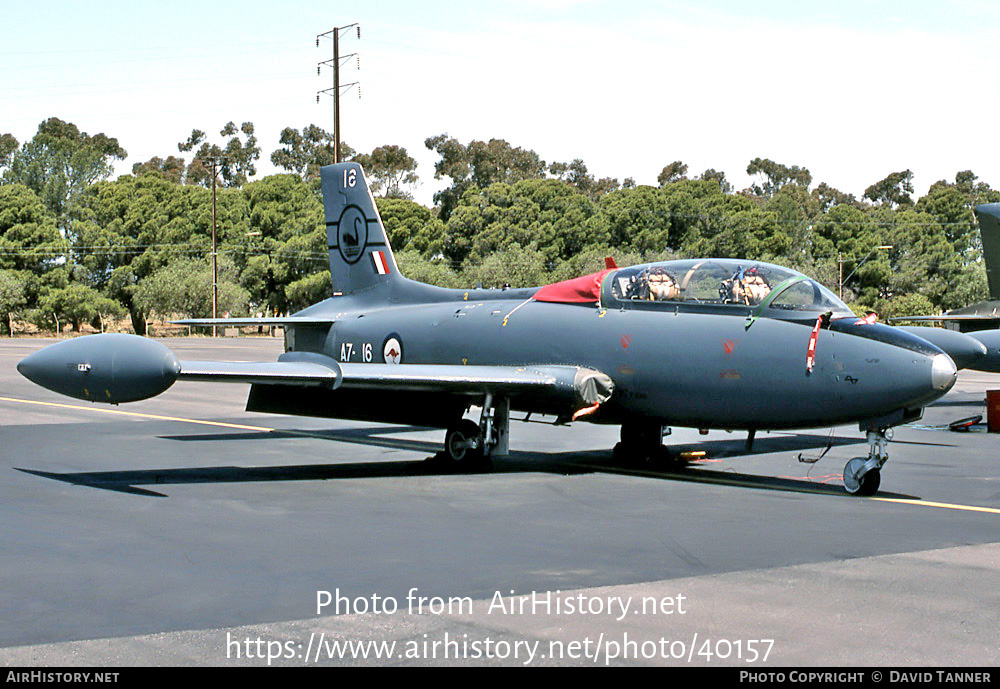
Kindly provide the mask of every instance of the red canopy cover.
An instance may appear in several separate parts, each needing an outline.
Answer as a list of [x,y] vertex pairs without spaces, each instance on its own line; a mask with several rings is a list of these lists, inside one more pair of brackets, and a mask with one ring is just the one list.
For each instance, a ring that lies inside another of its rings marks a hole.
[[586,303],[599,302],[601,286],[604,276],[617,269],[612,268],[588,275],[548,285],[540,288],[532,298],[537,301],[563,303]]

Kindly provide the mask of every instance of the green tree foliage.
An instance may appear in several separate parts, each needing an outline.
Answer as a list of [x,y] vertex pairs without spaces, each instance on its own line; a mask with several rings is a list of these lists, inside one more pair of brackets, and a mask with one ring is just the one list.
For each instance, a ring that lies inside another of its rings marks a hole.
[[9,335],[13,335],[13,319],[20,314],[21,310],[27,303],[27,293],[25,276],[14,271],[0,269],[0,313],[3,317],[3,325]]
[[17,150],[19,146],[17,139],[7,132],[0,136],[0,170],[7,168],[11,162],[14,154]]
[[[179,314],[194,317],[211,317],[213,301],[213,273],[211,261],[203,258],[182,258],[170,262],[139,281],[134,292],[134,301],[145,314],[155,313],[161,316]],[[239,285],[237,272],[231,260],[226,257],[219,261],[218,300],[217,314],[221,317],[228,312],[233,317],[246,315],[249,301],[249,293]]]
[[606,269],[606,258],[610,257],[621,267],[652,261],[668,259],[674,256],[660,252],[645,254],[624,250],[620,248],[593,246],[559,263],[545,282],[554,282],[572,279],[580,276],[592,274]]
[[656,188],[647,186],[640,186],[635,188],[619,190],[602,198],[599,205],[601,216],[605,224],[607,242],[610,246],[640,252],[675,247],[677,242],[672,240],[671,231],[672,208],[668,196]]
[[363,166],[373,194],[389,198],[412,199],[412,193],[405,187],[412,187],[420,180],[416,173],[417,163],[407,152],[405,148],[395,145],[385,145],[376,148],[369,154],[356,155],[353,160]]
[[[143,175],[138,177],[124,176],[113,182],[100,182],[89,187],[74,206],[70,220],[71,236],[76,260],[87,273],[86,282],[108,296],[118,300],[129,312],[136,333],[145,334],[146,313],[134,299],[135,288],[141,280],[173,260],[194,255],[209,255],[211,248],[211,192],[198,187],[174,184],[156,175]],[[223,189],[218,196],[219,234],[224,237],[246,232],[246,203],[239,191]]]
[[289,283],[284,290],[286,304],[289,311],[298,311],[329,297],[332,292],[332,283],[329,270],[312,274]]
[[[911,171],[896,172],[869,188],[861,201],[822,182],[813,188],[809,170],[756,157],[746,171],[757,178],[751,188],[735,194],[724,173],[709,168],[696,178],[680,160],[663,167],[656,186],[637,186],[632,179],[595,178],[580,158],[546,165],[537,154],[499,139],[461,143],[443,133],[424,142],[440,155],[434,176],[451,181],[432,210],[406,198],[415,182],[416,164],[403,148],[387,144],[355,158],[364,165],[399,266],[408,277],[448,287],[537,285],[597,272],[610,254],[621,266],[675,257],[722,256],[771,261],[805,271],[836,291],[843,267],[846,299],[887,316],[946,309],[978,301],[987,294],[979,237],[972,210],[977,204],[1000,201],[1000,194],[967,170],[933,184],[927,194],[914,202]],[[316,125],[281,131],[281,147],[270,159],[288,172],[248,183],[260,154],[252,124],[222,128],[223,143],[214,144],[198,129],[178,147],[195,155],[190,164],[178,156],[154,157],[133,167],[133,174],[106,182],[111,162],[125,153],[112,138],[82,134],[74,126],[52,117],[23,147],[9,133],[0,138],[0,318],[8,332],[14,315],[25,315],[45,327],[99,322],[119,308],[128,312],[136,332],[144,333],[148,314],[209,315],[211,306],[211,179],[204,162],[214,154],[224,158],[217,204],[221,310],[233,313],[291,313],[331,294],[325,221],[317,180],[320,167],[333,161],[332,137]]]
[[878,298],[869,310],[877,313],[881,321],[885,321],[890,318],[933,314],[936,309],[928,298],[921,294],[904,294],[888,298]]
[[185,160],[172,155],[164,159],[158,157],[154,157],[147,161],[142,163],[135,163],[132,168],[132,174],[137,176],[145,174],[155,174],[173,183],[178,184],[183,183],[186,169]]
[[892,173],[882,180],[866,188],[863,197],[876,205],[886,205],[892,208],[913,204],[911,196],[914,190],[912,182],[913,174],[911,170],[902,171]]
[[[261,150],[258,144],[253,123],[245,122],[238,128],[231,120],[220,131],[220,136],[229,138],[224,146],[208,142],[206,134],[203,130],[194,129],[187,140],[178,144],[179,152],[189,152],[199,147],[193,159],[187,168],[185,178],[187,183],[208,187],[212,186],[211,159],[219,159],[219,170],[225,187],[240,187],[247,183],[248,177],[256,176],[256,161],[260,158]],[[241,132],[245,139],[240,138]]]
[[[324,214],[320,198],[312,185],[296,174],[271,175],[247,185],[240,195],[245,201],[246,222],[233,225],[224,238],[226,249],[233,252],[234,260],[240,274],[240,284],[249,291],[251,301],[256,308],[281,313],[307,306],[306,296],[319,294],[319,282],[312,275],[326,271],[325,285],[329,286],[327,242]],[[332,290],[327,288],[321,298],[329,297]],[[287,290],[295,284],[292,295]]]
[[[296,174],[308,180],[319,179],[320,167],[332,164],[335,160],[334,135],[311,123],[300,131],[294,128],[286,127],[281,131],[279,141],[282,147],[272,153],[270,159],[275,166]],[[342,160],[351,161],[356,151],[341,140],[340,147]]]
[[727,194],[732,192],[733,188],[731,184],[727,180],[724,172],[709,168],[704,171],[699,177],[698,179],[705,181],[713,181],[718,185],[721,192]]
[[62,237],[56,225],[56,219],[31,189],[19,184],[0,185],[0,268],[18,270],[41,274],[56,261],[68,253],[68,244]]
[[760,181],[752,185],[750,189],[752,193],[758,196],[770,197],[787,184],[797,184],[807,187],[811,184],[812,178],[808,169],[797,166],[787,166],[768,159],[758,158],[751,160],[746,170],[748,175],[756,175]]
[[[864,293],[870,305],[878,295],[880,280],[889,270],[885,254],[880,254],[876,247],[882,244],[886,238],[880,233],[879,220],[860,207],[841,204],[814,219],[811,231],[807,235],[804,249],[808,255],[807,261],[793,267],[805,269],[827,284],[836,293],[839,289],[841,261],[845,280],[845,299],[851,300],[853,295]],[[867,258],[866,264],[859,269],[859,264]]]
[[477,264],[491,254],[515,245],[525,247],[533,245],[540,248],[549,263],[569,257],[592,243],[603,239],[603,231],[594,221],[595,207],[588,197],[578,193],[567,183],[552,179],[527,179],[514,184],[496,183],[484,189],[470,187],[447,222],[444,240],[444,255],[453,262],[462,262],[468,259]]
[[[890,214],[887,209],[878,209],[875,214],[883,226],[882,233],[885,243],[893,246],[887,257],[891,264],[867,281],[879,284],[878,296],[889,297],[899,294],[919,293],[944,309],[955,308],[985,297],[985,274],[981,285],[975,284],[979,277],[976,271],[967,270],[960,254],[955,251],[942,226],[929,215],[910,207]],[[874,301],[874,292],[861,295],[870,303]],[[868,269],[867,265],[860,269],[859,274]]]
[[122,314],[124,310],[120,303],[104,296],[95,289],[80,283],[71,283],[64,286],[44,289],[39,299],[35,320],[40,327],[47,325],[51,318],[59,331],[62,323],[71,323],[74,331],[79,332],[82,324],[109,316]]
[[[107,178],[113,170],[113,160],[123,160],[128,154],[115,139],[100,133],[92,136],[80,131],[74,124],[52,117],[41,123],[35,136],[18,150],[8,154],[10,164],[4,175],[4,182],[22,184],[30,188],[41,199],[52,214],[61,222],[71,201],[93,183]],[[10,148],[10,138],[3,143],[4,148]]]
[[[685,254],[704,256],[723,256],[737,258],[747,258],[774,261],[788,253],[792,243],[791,238],[780,224],[774,212],[761,208],[748,199],[738,203],[732,203],[725,214],[712,216],[698,238],[685,245]],[[739,197],[731,197],[735,201]]]
[[471,285],[462,278],[461,274],[451,269],[449,262],[442,258],[432,258],[413,250],[405,250],[394,254],[401,271],[407,278],[433,285],[451,288],[469,287]]
[[982,250],[978,228],[972,210],[976,205],[1000,201],[1000,193],[981,182],[976,183],[977,176],[970,171],[963,171],[956,174],[955,182],[951,183],[941,180],[933,184],[926,195],[918,200],[916,209],[930,214],[943,229],[947,237],[966,264],[971,265],[978,261]]
[[679,160],[671,163],[663,168],[657,178],[657,182],[661,188],[668,184],[685,179],[688,171],[688,165]]
[[[615,178],[604,178],[598,179],[589,173],[586,165],[583,160],[578,158],[568,163],[555,162],[548,166],[549,173],[557,179],[567,182],[580,192],[594,199],[623,187]],[[635,187],[634,180],[626,180],[625,186]]]
[[545,255],[531,247],[523,248],[515,243],[507,246],[504,251],[492,253],[479,264],[470,266],[463,276],[467,284],[480,284],[486,288],[500,288],[507,286],[514,288],[540,285],[548,282]]
[[444,248],[445,225],[430,209],[410,200],[395,198],[377,198],[376,204],[394,251],[414,251],[429,258],[442,253]]
[[854,205],[858,203],[853,195],[842,192],[822,181],[812,192],[813,197],[818,204],[820,212],[824,212],[836,205]]
[[488,143],[474,140],[466,146],[444,133],[424,140],[426,147],[437,152],[442,158],[435,165],[435,179],[450,178],[452,182],[451,186],[435,194],[434,201],[440,206],[440,217],[446,222],[465,193],[471,187],[485,188],[496,182],[512,183],[525,179],[542,178],[547,164],[533,151],[514,147],[503,139],[491,139]]

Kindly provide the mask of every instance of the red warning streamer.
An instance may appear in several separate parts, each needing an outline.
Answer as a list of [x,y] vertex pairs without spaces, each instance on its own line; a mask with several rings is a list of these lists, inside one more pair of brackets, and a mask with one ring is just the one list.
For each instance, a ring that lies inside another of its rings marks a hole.
[[808,344],[806,361],[807,373],[811,373],[814,365],[816,345],[817,344],[818,334],[824,318],[821,315],[817,320],[812,331]]

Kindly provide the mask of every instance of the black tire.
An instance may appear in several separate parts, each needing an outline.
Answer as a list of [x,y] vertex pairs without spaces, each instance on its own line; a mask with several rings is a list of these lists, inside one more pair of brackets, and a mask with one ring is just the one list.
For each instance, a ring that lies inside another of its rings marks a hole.
[[627,423],[621,426],[621,441],[615,447],[612,453],[612,457],[617,464],[624,466],[642,467],[660,464],[668,458],[668,452],[662,444],[663,430],[661,425],[649,422]]
[[480,430],[478,424],[470,420],[464,419],[448,429],[446,433],[444,447],[444,456],[454,465],[462,467],[471,467],[481,464],[484,458],[484,449],[481,438],[477,448],[471,448],[464,445],[468,440],[480,437]]
[[880,469],[873,469],[859,477],[855,475],[863,466],[867,462],[867,458],[863,457],[857,457],[851,459],[845,467],[844,474],[844,482],[845,490],[852,495],[865,496],[869,496],[873,495],[877,492],[880,485]]
[[859,489],[856,494],[860,496],[872,496],[877,493],[880,485],[880,470],[874,469],[865,474],[861,479],[861,484]]
[[667,469],[674,468],[674,461],[666,447],[661,445],[650,452],[649,448],[618,442],[612,450],[612,459],[614,464],[625,467]]

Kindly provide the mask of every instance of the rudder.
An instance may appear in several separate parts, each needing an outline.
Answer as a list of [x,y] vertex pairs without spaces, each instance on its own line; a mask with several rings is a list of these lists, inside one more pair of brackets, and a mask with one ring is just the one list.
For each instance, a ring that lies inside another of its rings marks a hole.
[[361,166],[356,163],[339,163],[321,168],[321,186],[324,206],[330,267],[334,295],[350,295],[387,286],[400,275],[385,230]]

